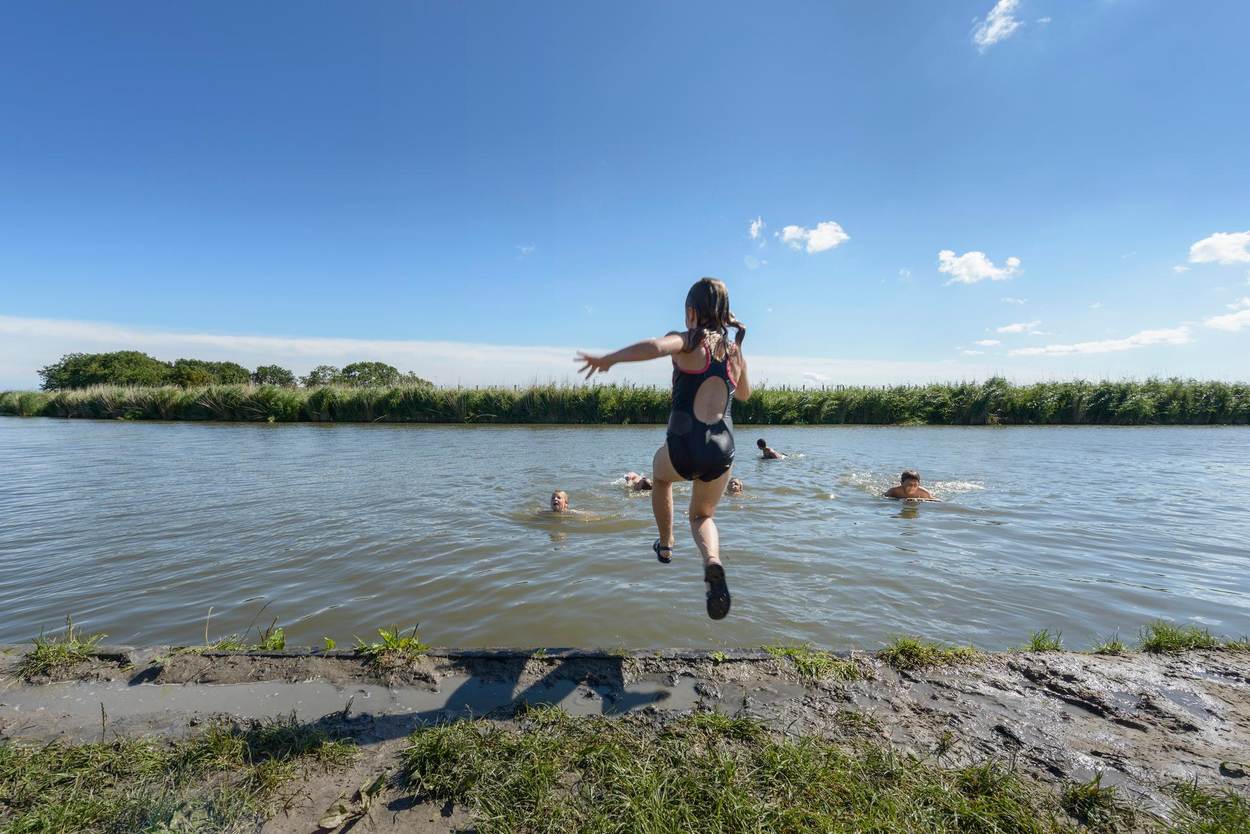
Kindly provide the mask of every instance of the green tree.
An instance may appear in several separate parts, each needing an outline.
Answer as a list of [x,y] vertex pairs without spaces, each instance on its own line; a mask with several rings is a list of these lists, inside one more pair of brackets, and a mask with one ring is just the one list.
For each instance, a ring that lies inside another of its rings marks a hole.
[[412,372],[404,372],[399,379],[399,384],[414,386],[422,386],[433,387],[434,384],[430,381],[420,377]]
[[57,362],[38,370],[42,380],[41,387],[45,390],[56,390],[78,388],[102,384],[148,386],[157,386],[169,383],[171,365],[144,353],[136,351],[119,351],[99,354],[73,353],[65,355]]
[[250,377],[252,383],[259,385],[270,385],[286,387],[294,387],[296,383],[296,378],[292,371],[277,365],[258,366]]
[[333,366],[325,365],[321,365],[312,369],[309,374],[301,378],[302,385],[306,387],[318,387],[333,384],[340,381],[340,374],[339,369]]
[[250,380],[250,374],[247,369],[233,362],[217,362],[194,359],[178,359],[173,364],[170,376],[171,383],[185,387],[192,387],[216,384],[247,384]]
[[395,386],[401,381],[401,374],[397,368],[381,362],[355,362],[344,367],[340,374],[342,382],[353,387]]

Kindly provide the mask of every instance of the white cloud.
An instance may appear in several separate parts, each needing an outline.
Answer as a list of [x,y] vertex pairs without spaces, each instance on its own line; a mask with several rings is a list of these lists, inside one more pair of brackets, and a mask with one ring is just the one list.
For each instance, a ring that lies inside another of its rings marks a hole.
[[981,355],[985,352],[977,350],[965,349],[960,351],[961,354],[967,356],[974,356]]
[[528,245],[520,245],[516,247],[521,255],[518,255],[522,258],[526,257],[532,254],[536,249],[535,245],[530,244]]
[[1227,309],[1233,310],[1250,309],[1250,296],[1244,296],[1232,303],[1227,305]]
[[1103,307],[1103,303],[1100,301],[1090,304],[1090,309],[1095,310],[1101,309]]
[[754,240],[759,238],[765,225],[761,217],[758,217],[749,223],[749,237]]
[[1190,271],[1190,267],[1183,265],[1174,265],[1172,269],[1175,273],[1180,274]]
[[898,275],[899,279],[905,282],[910,282],[912,279],[912,274],[911,269],[903,268],[898,271]]
[[802,374],[803,378],[808,381],[822,383],[830,381],[831,377],[825,374],[808,371]]
[[946,283],[974,284],[987,279],[993,281],[1007,280],[1016,273],[1021,263],[1020,258],[1008,257],[1004,267],[998,267],[981,251],[970,251],[958,256],[951,250],[943,250],[938,253],[939,272],[953,276]]
[[1191,245],[1188,259],[1190,263],[1212,263],[1227,264],[1250,263],[1250,230],[1244,232],[1216,233]]
[[1036,22],[1043,25],[1048,24],[1052,21],[1052,17],[1048,16],[1036,18]]
[[1024,24],[1014,16],[1019,4],[1019,0],[998,0],[987,15],[985,19],[979,22],[973,33],[973,40],[982,53],[991,46],[1005,40]]
[[805,244],[807,253],[815,253],[834,248],[849,239],[849,236],[837,222],[831,221],[824,221],[818,223],[814,230],[795,225],[788,225],[783,228],[780,234],[781,240],[796,249],[800,248]]
[[[55,362],[65,353],[137,349],[164,359],[187,357],[238,362],[248,367],[277,362],[302,375],[318,364],[342,365],[357,360],[380,360],[443,385],[523,385],[539,382],[578,382],[573,357],[578,350],[602,350],[605,346],[519,346],[465,342],[232,335],[172,331],[98,322],[28,318],[0,315],[0,390],[33,388],[38,385],[36,369]],[[751,359],[752,382],[796,386],[812,379],[803,374],[817,374],[844,384],[918,383],[992,376],[995,368],[950,360],[884,360],[752,354]],[[627,363],[614,367],[604,381],[666,386],[671,382],[671,362]]]
[[1010,324],[996,328],[996,333],[1007,334],[1018,334],[1033,330],[1042,323],[1039,320],[1027,322],[1019,322]]
[[1015,305],[1023,305],[1027,303],[1027,299],[1014,297],[1005,297],[1001,299],[1002,302]]
[[1233,332],[1239,331],[1250,326],[1250,309],[1243,309],[1238,312],[1217,316],[1210,317],[1204,320],[1204,324],[1208,327],[1214,329]]
[[747,269],[754,271],[768,264],[767,260],[758,258],[753,255],[746,255],[744,258],[744,264]]
[[1040,347],[1015,349],[1009,352],[1011,356],[1064,356],[1080,354],[1097,354],[1124,351],[1154,345],[1179,345],[1191,342],[1189,326],[1182,326],[1177,328],[1143,331],[1125,338],[1094,341],[1071,344],[1057,344]]
[[984,347],[992,347],[1001,345],[1001,341],[994,339],[982,339],[974,342],[974,344]]

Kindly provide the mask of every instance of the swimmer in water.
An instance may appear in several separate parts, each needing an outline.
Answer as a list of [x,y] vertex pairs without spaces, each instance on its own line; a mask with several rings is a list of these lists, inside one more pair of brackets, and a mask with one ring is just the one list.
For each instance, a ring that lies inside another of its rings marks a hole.
[[739,496],[743,494],[743,482],[737,478],[731,478],[728,483],[727,488],[727,494],[733,496]]
[[[674,542],[672,484],[676,481],[692,481],[689,515],[693,538],[703,557],[707,614],[713,619],[723,619],[729,612],[731,601],[720,554],[718,530],[713,520],[718,503],[725,492],[734,458],[731,413],[732,400],[746,401],[752,391],[741,349],[746,329],[730,311],[728,291],[722,281],[703,277],[689,290],[684,303],[685,331],[672,331],[664,337],[642,341],[603,357],[580,353],[576,360],[587,377],[606,372],[615,364],[671,357],[673,368],[673,394],[666,441],[654,455],[652,504],[659,535],[652,548],[661,564],[671,562]],[[728,335],[728,328],[737,328],[732,343]]]
[[907,470],[902,473],[899,486],[892,487],[884,493],[884,497],[896,499],[921,500],[927,500],[934,501],[938,500],[926,489],[920,486],[920,474],[913,470]]
[[567,493],[562,490],[557,490],[552,493],[550,499],[550,511],[553,513],[565,513],[569,512],[569,499]]
[[627,473],[624,477],[626,483],[634,492],[649,491],[653,489],[653,485],[649,479],[632,471]]
[[776,451],[767,445],[764,438],[757,439],[757,446],[761,451],[763,460],[781,460],[786,458],[786,455]]

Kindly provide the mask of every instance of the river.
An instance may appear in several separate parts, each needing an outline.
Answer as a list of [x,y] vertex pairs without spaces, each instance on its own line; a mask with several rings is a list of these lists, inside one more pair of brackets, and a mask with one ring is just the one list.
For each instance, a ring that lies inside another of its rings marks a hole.
[[[66,615],[115,644],[202,643],[210,607],[212,638],[279,620],[291,645],[319,645],[327,635],[344,647],[382,625],[419,626],[424,641],[450,646],[717,647],[789,642],[869,649],[907,633],[997,650],[1021,643],[1036,629],[1060,630],[1068,647],[1080,648],[1117,633],[1130,642],[1142,624],[1158,616],[1238,636],[1250,631],[1250,430],[1244,428],[942,427],[740,427],[736,470],[746,494],[723,500],[718,518],[734,604],[724,622],[706,618],[698,557],[682,520],[672,565],[654,559],[650,500],[627,491],[620,479],[627,470],[647,471],[663,427],[503,427],[209,424],[0,418],[0,643],[18,642],[61,627]],[[906,468],[915,468],[942,502],[907,506],[878,496]],[[541,512],[553,488],[566,489],[576,513],[563,517]],[[790,458],[760,461],[753,443],[759,435]],[[676,487],[679,514],[690,488]]]

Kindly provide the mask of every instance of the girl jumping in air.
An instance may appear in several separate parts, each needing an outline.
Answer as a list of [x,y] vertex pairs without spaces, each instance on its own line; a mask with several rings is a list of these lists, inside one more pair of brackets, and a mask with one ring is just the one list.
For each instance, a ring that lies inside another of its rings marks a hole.
[[[642,341],[600,358],[579,352],[577,359],[588,380],[596,373],[605,373],[615,364],[671,356],[674,367],[672,403],[665,442],[654,455],[652,503],[659,535],[652,548],[661,564],[671,562],[674,542],[672,484],[676,480],[693,482],[689,513],[693,538],[703,557],[708,616],[716,620],[727,616],[731,600],[720,555],[718,531],[713,519],[718,503],[725,491],[734,458],[731,411],[732,400],[746,401],[752,393],[741,348],[746,328],[731,314],[728,292],[722,281],[703,277],[691,287],[685,302],[685,332],[674,331],[661,338]],[[736,327],[735,339],[731,344],[727,331]]]

